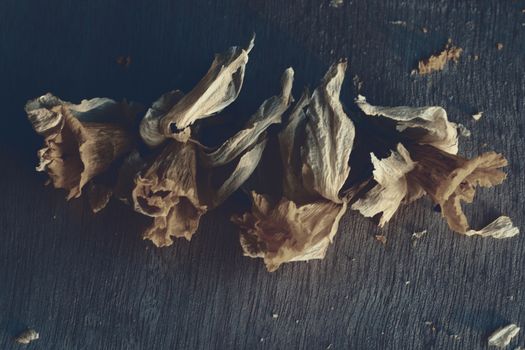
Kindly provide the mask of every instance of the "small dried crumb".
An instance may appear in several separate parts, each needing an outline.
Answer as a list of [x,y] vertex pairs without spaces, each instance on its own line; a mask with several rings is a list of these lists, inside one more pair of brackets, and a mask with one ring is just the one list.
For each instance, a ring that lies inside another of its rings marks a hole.
[[420,60],[418,64],[418,68],[411,73],[416,73],[420,75],[424,75],[429,74],[435,71],[443,70],[448,61],[453,61],[457,63],[464,49],[453,45],[450,38],[444,49],[440,53],[430,56],[428,59]]
[[406,282],[405,280],[405,285],[409,285],[410,283],[410,282],[408,279]]
[[424,27],[421,28],[421,29],[423,33],[428,33],[428,28]]
[[361,92],[360,91],[362,87],[363,83],[360,79],[358,75],[354,75],[353,79],[352,79],[354,87],[356,88],[357,92]]
[[436,325],[431,321],[425,321],[425,325],[429,326],[431,328],[432,332],[436,332],[437,330]]
[[264,342],[264,338],[260,338],[260,340],[259,340],[261,343]]
[[479,60],[479,55],[474,55],[473,60],[474,58],[474,62],[475,61]]
[[15,341],[20,344],[28,344],[35,340],[39,339],[39,333],[32,329],[27,329],[18,336],[16,337]]
[[280,316],[276,313],[273,313],[272,316],[272,318],[276,319]]
[[299,320],[296,320],[295,323],[298,324],[299,322]]
[[329,7],[337,8],[341,7],[343,4],[343,0],[331,0],[329,5],[331,6]]
[[457,125],[459,133],[462,137],[470,137],[471,135],[471,133],[469,129],[467,128],[462,124],[459,124]]
[[455,340],[459,340],[460,338],[460,336],[456,334],[452,334],[454,335],[451,335],[451,338]]
[[496,46],[497,50],[502,50],[504,47],[505,46],[501,43],[497,43]]
[[349,299],[349,296],[347,295],[346,294],[345,299]]
[[130,66],[131,62],[131,57],[129,56],[119,56],[118,58],[117,56],[116,63],[119,65],[125,68],[127,68]]
[[472,118],[476,121],[480,120],[481,116],[482,118],[483,112],[479,112],[477,113],[473,115],[472,114]]
[[413,247],[414,246],[415,246],[417,240],[423,237],[427,232],[427,230],[422,230],[424,231],[414,232],[411,237]]
[[397,21],[391,21],[388,23],[395,25],[406,26],[407,24],[407,22],[405,21],[399,20],[395,20]]
[[331,342],[326,348],[326,350],[332,349],[333,345]]
[[384,235],[375,235],[374,238],[378,241],[384,245],[386,245],[387,241],[387,237]]
[[507,346],[515,336],[519,333],[520,329],[516,324],[510,324],[497,330],[488,338],[488,345],[497,347],[502,348]]

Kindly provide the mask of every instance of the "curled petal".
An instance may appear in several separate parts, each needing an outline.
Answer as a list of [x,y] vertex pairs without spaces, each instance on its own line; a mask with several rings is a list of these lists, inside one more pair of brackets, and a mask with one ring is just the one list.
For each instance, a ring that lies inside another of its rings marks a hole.
[[168,137],[172,137],[182,142],[186,142],[190,136],[189,127],[197,120],[211,116],[219,112],[232,103],[238,96],[242,87],[244,77],[245,67],[248,61],[248,53],[252,50],[254,39],[253,37],[249,44],[246,48],[238,47],[232,47],[224,53],[216,55],[207,73],[195,87],[177,103],[168,112],[160,121],[160,127],[163,134]]
[[501,216],[483,228],[479,230],[470,230],[464,233],[468,236],[474,236],[476,235],[484,237],[490,237],[498,239],[508,238],[513,237],[519,234],[519,229],[514,226],[510,218],[506,216]]
[[406,175],[413,170],[415,165],[405,147],[400,143],[397,148],[389,157],[379,160],[372,152],[371,156],[374,169],[373,173],[374,179],[377,183],[374,187],[352,205],[352,209],[360,211],[361,214],[367,217],[372,217],[382,212],[382,214],[379,225],[381,227],[390,220],[408,194],[408,186]]
[[507,175],[499,169],[507,165],[507,160],[500,154],[493,152],[488,152],[470,160],[444,152],[432,146],[412,145],[409,150],[412,157],[417,163],[416,167],[408,176],[409,182],[417,183],[432,199],[435,203],[441,205],[442,213],[452,230],[465,234],[469,229],[468,221],[461,208],[461,202],[472,203],[476,186],[489,187],[502,183]]
[[49,94],[29,102],[26,106],[28,117],[36,132],[45,137],[43,148],[38,151],[40,163],[36,170],[47,172],[54,187],[66,189],[68,193],[68,199],[79,197],[84,186],[89,181],[109,168],[114,161],[130,151],[133,147],[134,137],[130,127],[133,116],[139,110],[126,103],[118,103],[110,99],[100,98],[83,101],[77,105],[63,101]]
[[231,220],[240,227],[241,236],[240,243],[246,256],[263,258],[268,270],[273,272],[283,263],[294,261],[304,261],[324,258],[328,247],[337,231],[340,219],[346,210],[346,203],[338,204],[325,200],[298,206],[296,203],[285,198],[276,203],[272,203],[268,197],[252,192],[252,211],[241,216],[234,216]]
[[145,144],[152,148],[156,147],[163,143],[167,138],[160,129],[160,121],[173,106],[181,99],[183,95],[181,91],[177,90],[168,92],[162,95],[158,100],[154,102],[151,108],[149,108],[140,124],[139,130],[141,137]]
[[458,150],[458,139],[457,126],[455,123],[449,122],[446,111],[441,107],[408,107],[404,106],[394,107],[382,107],[370,105],[367,101],[365,97],[360,95],[355,102],[361,110],[366,114],[370,116],[381,116],[392,120],[397,124],[396,128],[405,136],[417,143],[431,145],[445,152],[453,154],[457,154]]

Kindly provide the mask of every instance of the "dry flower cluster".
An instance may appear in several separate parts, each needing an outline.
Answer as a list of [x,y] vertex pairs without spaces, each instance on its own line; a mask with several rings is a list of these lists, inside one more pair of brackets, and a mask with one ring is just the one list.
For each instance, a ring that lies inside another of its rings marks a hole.
[[[242,186],[250,192],[252,208],[231,218],[240,230],[240,242],[245,255],[263,258],[268,270],[275,271],[282,263],[323,258],[338,229],[341,218],[348,208],[379,220],[381,227],[391,219],[399,207],[427,195],[437,205],[452,230],[463,234],[505,238],[519,233],[508,217],[501,217],[482,230],[471,230],[461,207],[461,202],[472,203],[477,186],[488,187],[500,184],[507,175],[500,169],[508,164],[501,154],[488,151],[470,160],[458,155],[458,125],[449,121],[445,110],[440,107],[380,107],[371,105],[360,95],[355,102],[363,113],[359,122],[347,115],[340,100],[340,93],[348,63],[341,61],[331,66],[318,87],[312,92],[306,90],[295,104],[291,95],[294,71],[289,67],[283,74],[279,93],[263,102],[242,129],[217,147],[206,147],[199,137],[199,121],[218,114],[236,100],[241,90],[249,54],[253,46],[253,38],[247,47],[233,47],[215,57],[207,73],[190,92],[170,91],[161,96],[142,116],[141,109],[132,103],[118,102],[105,98],[97,98],[73,104],[48,94],[29,102],[26,111],[35,131],[44,137],[44,146],[38,153],[40,164],[36,170],[47,172],[51,185],[67,190],[67,199],[79,197],[85,188],[94,212],[101,211],[113,196],[131,205],[138,212],[152,218],[143,236],[159,247],[172,245],[174,236],[190,239],[197,230],[201,216],[219,205]],[[275,193],[259,193],[246,182],[258,166],[262,172],[260,160],[270,138],[278,143],[282,178]],[[277,137],[268,128],[281,123]],[[364,150],[364,157],[355,156]],[[363,158],[368,167],[360,163]]]

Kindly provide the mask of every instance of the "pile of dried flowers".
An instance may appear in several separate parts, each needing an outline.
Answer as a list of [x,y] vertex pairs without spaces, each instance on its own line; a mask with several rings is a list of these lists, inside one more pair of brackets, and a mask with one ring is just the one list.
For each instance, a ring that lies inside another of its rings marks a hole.
[[269,271],[275,271],[282,263],[323,258],[338,229],[339,221],[349,207],[365,216],[378,218],[381,227],[390,220],[400,206],[427,195],[439,206],[451,229],[462,234],[501,238],[515,236],[519,231],[505,215],[478,231],[471,229],[461,207],[461,201],[472,203],[477,186],[490,187],[501,183],[507,175],[500,169],[508,164],[501,154],[487,152],[471,160],[458,156],[458,125],[449,121],[442,107],[380,107],[371,105],[360,95],[355,102],[368,118],[364,120],[379,132],[366,136],[366,142],[376,145],[389,153],[382,158],[373,152],[365,154],[373,166],[373,172],[351,160],[355,141],[360,132],[346,113],[340,100],[340,93],[347,66],[345,60],[332,65],[314,92],[306,90],[295,104],[291,95],[294,71],[289,67],[282,76],[280,93],[264,101],[242,129],[216,148],[206,147],[199,141],[198,120],[216,115],[236,100],[243,85],[244,74],[254,39],[246,47],[233,47],[215,57],[207,73],[189,93],[170,91],[161,96],[141,118],[141,108],[132,103],[114,101],[107,98],[97,98],[73,104],[47,94],[27,103],[26,112],[35,131],[45,138],[43,147],[38,153],[40,163],[37,170],[46,172],[54,187],[67,190],[67,199],[78,198],[86,189],[93,212],[103,209],[113,195],[131,205],[136,211],[152,218],[151,226],[144,231],[144,237],[159,247],[172,245],[174,236],[190,239],[197,230],[201,216],[222,203],[246,182],[258,166],[268,140],[275,135],[266,131],[272,125],[283,123],[277,136],[282,166],[282,179],[278,195],[250,192],[252,207],[244,213],[233,215],[232,220],[240,229],[240,242],[245,255],[263,258]]

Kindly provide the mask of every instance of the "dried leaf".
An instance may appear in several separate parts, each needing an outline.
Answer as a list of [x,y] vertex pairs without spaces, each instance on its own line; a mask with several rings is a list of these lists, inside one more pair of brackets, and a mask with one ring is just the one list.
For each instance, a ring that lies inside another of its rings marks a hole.
[[251,50],[254,44],[254,37],[246,48],[236,47],[232,47],[224,53],[216,55],[207,73],[195,87],[187,94],[178,101],[160,121],[160,127],[163,134],[168,137],[172,137],[181,142],[186,142],[190,136],[189,127],[197,120],[211,116],[219,112],[232,103],[237,97],[242,87],[244,77],[245,67],[248,61],[248,54]]
[[493,333],[491,335],[488,339],[488,346],[494,346],[499,348],[503,348],[510,344],[511,340],[519,333],[520,329],[516,324],[510,324],[497,330]]
[[50,94],[48,94],[29,102],[26,106],[28,117],[36,132],[45,137],[44,146],[38,153],[40,164],[36,170],[47,172],[54,187],[66,189],[69,193],[67,199],[79,197],[84,186],[94,177],[105,171],[118,158],[129,152],[133,146],[134,136],[130,128],[134,115],[138,112],[137,108],[124,102],[120,103],[104,98],[99,98],[83,101],[77,105],[62,101]]
[[168,246],[173,243],[171,237],[184,237],[189,241],[198,227],[199,220],[207,208],[201,201],[199,197],[196,176],[196,146],[192,143],[180,143],[176,141],[171,141],[156,158],[150,166],[137,176],[132,194],[135,210],[141,213],[155,218],[153,225],[144,233],[144,238],[152,240],[157,247]]
[[441,107],[436,106],[428,107],[408,107],[404,106],[396,107],[382,107],[370,105],[364,96],[359,95],[356,102],[359,108],[366,114],[370,116],[380,116],[391,119],[396,122],[396,129],[405,136],[418,143],[431,145],[446,152],[453,154],[457,154],[458,150],[458,139],[457,126],[455,123],[449,122],[446,111]]
[[282,263],[294,261],[304,261],[324,258],[327,249],[337,231],[339,222],[346,209],[346,203],[338,204],[325,200],[298,206],[292,201],[283,198],[276,203],[272,203],[269,197],[252,192],[252,208],[251,212],[232,217],[232,221],[240,227],[241,233],[241,245],[246,256],[263,258],[268,270],[275,271]]
[[351,208],[358,211],[366,217],[372,217],[382,212],[382,214],[379,225],[381,227],[388,222],[397,210],[403,200],[407,196],[408,188],[406,175],[414,169],[414,163],[405,147],[400,143],[397,148],[397,151],[393,151],[389,157],[384,159],[380,160],[372,153],[371,156],[374,167],[373,176],[377,184],[361,198],[354,203]]
[[426,59],[419,61],[418,66],[418,75],[424,75],[429,74],[433,72],[443,70],[447,63],[451,60],[457,63],[464,49],[452,45],[450,38],[444,49],[438,54],[433,55]]
[[501,216],[483,228],[479,230],[470,230],[464,233],[465,235],[470,236],[478,235],[484,237],[491,237],[499,239],[513,237],[519,234],[519,229],[513,226],[513,224],[510,218],[506,216]]
[[314,191],[327,199],[337,203],[342,203],[339,193],[350,172],[349,160],[355,135],[354,125],[343,110],[339,97],[347,65],[346,61],[331,66],[320,85],[313,93],[305,112],[306,116],[306,136],[302,149],[303,166],[302,171],[304,185],[309,191]]
[[39,333],[32,329],[28,329],[26,330],[16,337],[15,341],[20,344],[28,344],[35,340],[39,339]]

